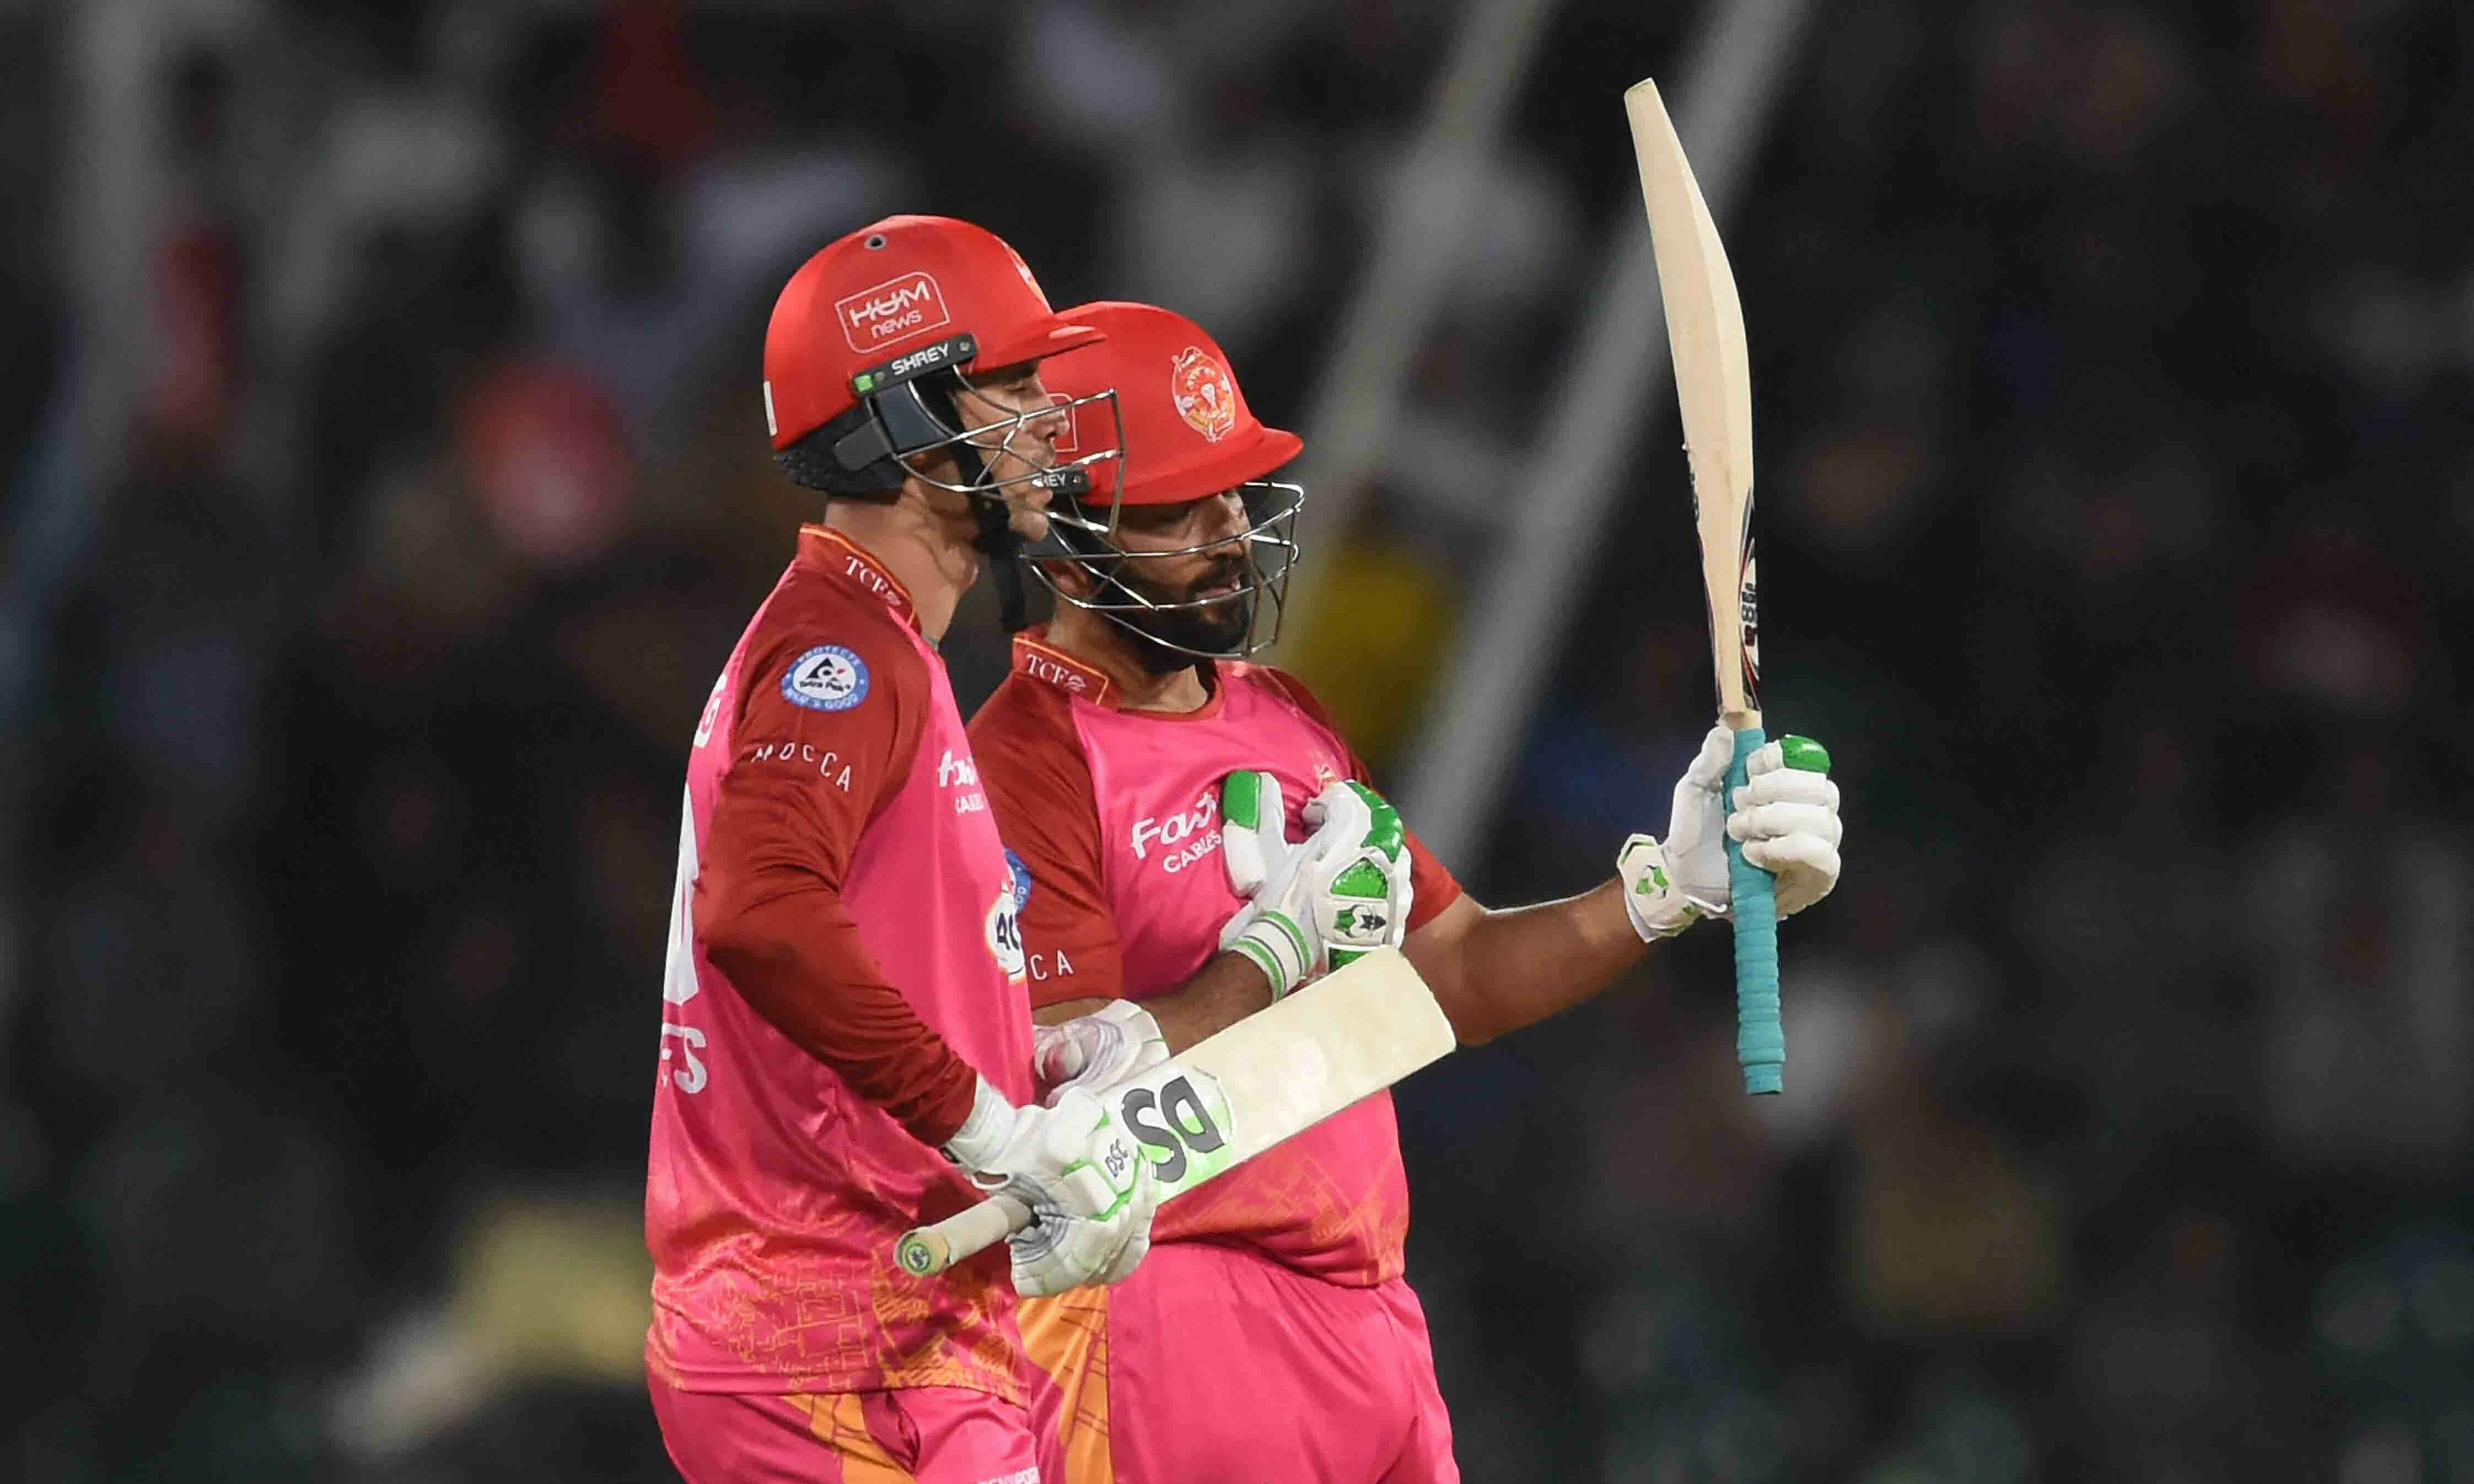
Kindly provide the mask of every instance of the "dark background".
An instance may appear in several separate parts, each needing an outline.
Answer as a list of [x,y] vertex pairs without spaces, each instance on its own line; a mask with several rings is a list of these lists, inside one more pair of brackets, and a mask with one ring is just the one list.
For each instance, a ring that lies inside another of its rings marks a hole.
[[[968,216],[1013,241],[1055,298],[1154,297],[1214,328],[1266,418],[1297,427],[1460,8],[1435,3],[389,4],[0,4],[0,1477],[26,1480],[626,1480],[668,1477],[640,1384],[645,1276],[637,1211],[684,749],[709,683],[814,505],[769,468],[756,389],[764,316],[788,269],[833,235],[898,208]],[[2444,1484],[2474,1479],[2474,1262],[2464,657],[2474,541],[2474,7],[2410,1],[1878,3],[1816,7],[1726,231],[1750,321],[1762,452],[1764,622],[1772,724],[1823,737],[1849,796],[1845,883],[1786,935],[1789,1094],[1753,1106],[1735,1082],[1724,934],[1686,938],[1589,1009],[1437,1067],[1400,1098],[1419,1211],[1411,1255],[1471,1480]],[[1595,243],[1637,203],[1616,94],[1678,64],[1698,6],[1555,5],[1501,149],[1459,177],[1490,201],[1411,376],[1423,424],[1519,441],[1540,420],[1538,365],[1587,313]],[[1586,888],[1628,829],[1653,829],[1709,706],[1700,606],[1664,392],[1621,516],[1595,538],[1588,598],[1483,855],[1446,863],[1495,905]],[[1497,527],[1389,474],[1351,530],[1302,529],[1332,607],[1292,651],[1382,770],[1399,766]],[[983,594],[950,646],[967,707],[1003,664]],[[1517,476],[1486,502],[1519,520]]]

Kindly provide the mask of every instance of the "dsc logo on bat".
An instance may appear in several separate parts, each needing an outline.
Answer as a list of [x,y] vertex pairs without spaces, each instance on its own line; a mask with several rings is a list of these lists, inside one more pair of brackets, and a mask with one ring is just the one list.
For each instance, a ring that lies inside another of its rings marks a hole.
[[1146,1078],[1128,1086],[1121,1095],[1120,1114],[1152,1161],[1163,1199],[1214,1175],[1235,1161],[1236,1152],[1230,1141],[1231,1121],[1225,1094],[1215,1079],[1194,1068],[1179,1068],[1154,1088]]

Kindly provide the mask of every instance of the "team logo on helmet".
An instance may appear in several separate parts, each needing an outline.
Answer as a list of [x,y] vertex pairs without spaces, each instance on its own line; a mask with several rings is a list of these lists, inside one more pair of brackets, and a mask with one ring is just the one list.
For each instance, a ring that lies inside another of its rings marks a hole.
[[925,271],[913,271],[837,301],[835,309],[851,350],[863,353],[950,324],[951,317],[936,280]]
[[1216,357],[1198,347],[1189,347],[1173,358],[1171,374],[1171,396],[1183,420],[1209,442],[1217,443],[1235,427],[1237,409],[1235,387],[1227,370]]

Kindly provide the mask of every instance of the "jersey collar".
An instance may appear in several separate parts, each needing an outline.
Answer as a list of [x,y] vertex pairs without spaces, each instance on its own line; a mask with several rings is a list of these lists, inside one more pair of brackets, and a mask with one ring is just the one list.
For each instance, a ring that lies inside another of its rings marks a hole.
[[1104,673],[1044,641],[1048,628],[1043,623],[1017,633],[1012,642],[1012,669],[1031,679],[1104,706],[1114,706],[1112,679]]
[[1167,712],[1127,707],[1111,676],[1046,642],[1047,626],[1042,623],[1020,632],[1013,637],[1012,669],[1029,678],[1110,710],[1133,710],[1137,715],[1168,721],[1204,721],[1216,718],[1224,709],[1231,677],[1245,673],[1247,666],[1229,662],[1205,662],[1213,667],[1209,696],[1202,706],[1192,712]]
[[912,600],[906,587],[871,553],[845,533],[817,523],[800,526],[798,559],[829,578],[881,598],[900,620],[916,630],[920,627]]

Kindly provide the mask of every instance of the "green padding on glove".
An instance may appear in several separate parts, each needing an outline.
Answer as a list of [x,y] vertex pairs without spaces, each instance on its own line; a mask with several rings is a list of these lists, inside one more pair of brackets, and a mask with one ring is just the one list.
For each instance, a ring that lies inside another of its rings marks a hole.
[[1268,783],[1276,789],[1276,783],[1268,772],[1248,769],[1233,771],[1224,779],[1222,789],[1222,811],[1226,821],[1248,829],[1261,829],[1263,787]]
[[1826,747],[1809,738],[1789,734],[1779,739],[1783,766],[1788,768],[1827,774],[1831,767],[1831,759]]

